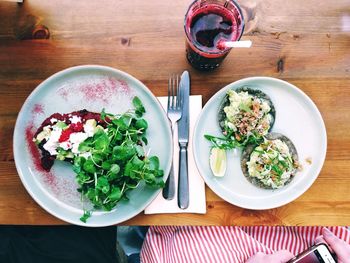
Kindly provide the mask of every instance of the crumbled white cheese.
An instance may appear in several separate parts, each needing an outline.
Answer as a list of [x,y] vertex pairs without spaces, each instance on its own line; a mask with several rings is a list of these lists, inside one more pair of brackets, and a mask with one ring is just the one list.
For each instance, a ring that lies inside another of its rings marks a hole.
[[79,149],[79,144],[88,138],[88,134],[83,132],[78,132],[76,133],[72,133],[69,138],[69,140],[72,144],[72,151],[74,154],[78,154],[79,152],[78,147]]
[[61,135],[62,131],[62,130],[56,127],[51,132],[49,137],[47,141],[43,146],[44,149],[48,151],[51,155],[57,155],[57,150],[56,150],[59,145],[59,139]]
[[81,117],[74,115],[68,119],[72,122],[71,123],[75,124],[79,122],[81,122]]
[[63,142],[59,143],[59,148],[60,146],[63,150],[67,150],[72,148],[72,144],[68,141]]

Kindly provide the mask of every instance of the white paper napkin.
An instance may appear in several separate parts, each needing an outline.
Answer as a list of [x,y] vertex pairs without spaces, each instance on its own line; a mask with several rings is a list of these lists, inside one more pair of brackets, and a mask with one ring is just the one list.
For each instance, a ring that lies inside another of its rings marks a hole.
[[[145,214],[175,213],[195,213],[206,214],[205,184],[197,169],[193,156],[192,145],[192,137],[196,121],[202,109],[202,95],[196,95],[194,96],[190,96],[189,103],[190,107],[189,112],[190,116],[189,120],[190,126],[190,132],[188,148],[188,165],[189,187],[189,207],[186,209],[179,209],[177,202],[178,169],[179,165],[179,147],[177,141],[178,136],[177,125],[174,130],[174,158],[175,180],[175,196],[173,200],[168,200],[164,199],[161,192],[149,206],[145,210]],[[167,97],[157,97],[165,110],[167,106]]]

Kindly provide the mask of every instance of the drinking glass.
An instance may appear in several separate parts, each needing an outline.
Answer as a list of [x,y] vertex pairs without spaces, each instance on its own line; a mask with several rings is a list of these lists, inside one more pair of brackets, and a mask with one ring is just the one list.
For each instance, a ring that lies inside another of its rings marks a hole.
[[242,11],[238,4],[232,0],[195,0],[189,7],[185,16],[184,25],[186,36],[186,55],[189,62],[194,68],[201,70],[212,70],[218,67],[223,60],[228,54],[232,48],[225,47],[222,43],[229,41],[238,41],[242,36],[244,29],[244,21]]

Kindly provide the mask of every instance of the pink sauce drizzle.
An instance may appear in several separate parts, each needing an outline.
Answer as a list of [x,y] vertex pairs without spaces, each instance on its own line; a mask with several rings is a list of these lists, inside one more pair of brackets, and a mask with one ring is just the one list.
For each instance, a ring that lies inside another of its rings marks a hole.
[[83,84],[77,87],[73,86],[60,88],[57,94],[67,102],[69,94],[74,94],[81,93],[84,99],[85,100],[91,102],[98,100],[102,101],[104,103],[108,104],[113,96],[120,92],[128,94],[131,93],[130,88],[125,80],[118,80],[112,77],[108,77],[96,82]]
[[124,80],[119,80],[119,82],[121,90],[125,92],[126,93],[130,93],[130,89],[126,81]]
[[61,96],[66,102],[68,98],[68,94],[69,95],[67,90],[64,88],[60,88],[58,91],[59,96]]
[[43,114],[44,112],[44,106],[40,104],[35,104],[32,110],[32,113],[35,115],[39,114]]

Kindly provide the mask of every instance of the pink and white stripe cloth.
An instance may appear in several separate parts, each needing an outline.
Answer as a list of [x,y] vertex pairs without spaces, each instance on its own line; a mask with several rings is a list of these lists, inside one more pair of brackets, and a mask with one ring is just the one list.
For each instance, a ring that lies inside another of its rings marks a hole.
[[[258,252],[262,252],[269,254],[282,249],[290,250],[295,256],[314,244],[315,238],[321,234],[323,227],[314,226],[308,227],[286,227],[278,226],[274,227],[264,226],[240,227],[230,226],[158,226],[156,227],[150,227],[146,236],[140,255],[142,263],[183,263],[181,262],[190,263],[203,263],[208,262],[212,263],[219,262],[217,263],[231,262],[235,263],[244,262],[249,258]],[[343,227],[328,227],[334,234],[348,243],[350,243],[350,231]]]

